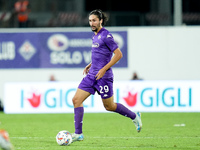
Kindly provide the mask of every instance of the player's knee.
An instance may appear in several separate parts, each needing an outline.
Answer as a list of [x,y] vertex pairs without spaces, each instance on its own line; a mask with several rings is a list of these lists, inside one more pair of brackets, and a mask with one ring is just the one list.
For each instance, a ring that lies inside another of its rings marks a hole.
[[115,111],[115,108],[113,106],[105,105],[104,106],[107,111]]
[[78,99],[75,95],[72,99],[73,104],[74,106],[78,104]]

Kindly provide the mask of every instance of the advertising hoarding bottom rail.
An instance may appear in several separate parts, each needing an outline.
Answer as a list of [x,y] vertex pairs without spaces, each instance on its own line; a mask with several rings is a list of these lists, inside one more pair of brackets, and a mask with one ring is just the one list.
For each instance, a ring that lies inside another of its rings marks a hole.
[[[200,112],[200,81],[116,81],[114,84],[114,98],[115,102],[120,103],[124,105],[133,111],[150,112]],[[73,106],[72,99],[76,91],[79,82],[31,82],[21,83],[15,82],[17,83],[6,83],[4,89],[4,109],[5,113],[73,113],[74,110]],[[106,112],[105,108],[104,108],[100,97],[97,93],[89,97],[84,101],[85,112]]]

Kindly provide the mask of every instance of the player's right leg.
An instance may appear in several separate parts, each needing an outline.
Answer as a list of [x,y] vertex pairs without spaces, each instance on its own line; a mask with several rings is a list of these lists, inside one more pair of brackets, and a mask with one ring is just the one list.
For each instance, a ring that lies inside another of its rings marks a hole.
[[74,109],[74,119],[75,129],[75,133],[72,134],[72,136],[73,142],[78,141],[82,141],[84,137],[82,132],[82,128],[83,118],[84,112],[83,103],[86,98],[91,95],[89,92],[83,90],[78,88],[75,94],[75,95],[72,100],[73,101]]
[[83,103],[85,99],[91,95],[89,92],[83,90],[78,88],[72,100],[74,107],[74,108],[83,107]]

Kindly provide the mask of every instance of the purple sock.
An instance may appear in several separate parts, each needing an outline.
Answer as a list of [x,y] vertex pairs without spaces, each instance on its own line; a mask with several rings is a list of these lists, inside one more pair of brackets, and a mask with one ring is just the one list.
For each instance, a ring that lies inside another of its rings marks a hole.
[[136,115],[135,113],[131,111],[123,105],[119,103],[117,103],[117,109],[114,111],[124,116],[133,119],[131,120],[135,119]]
[[75,131],[76,134],[81,134],[82,132],[83,117],[84,113],[84,108],[82,107],[76,107],[78,108],[74,108],[74,117]]

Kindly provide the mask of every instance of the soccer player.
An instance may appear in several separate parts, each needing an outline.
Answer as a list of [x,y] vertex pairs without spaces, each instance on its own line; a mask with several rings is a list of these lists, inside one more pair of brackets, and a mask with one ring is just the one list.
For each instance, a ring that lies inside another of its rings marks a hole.
[[[141,132],[140,131],[142,127],[141,116],[139,112],[135,113],[131,111],[123,105],[119,103],[115,103],[113,99],[113,73],[111,67],[119,61],[122,57],[122,53],[115,42],[110,32],[103,27],[108,19],[104,13],[100,10],[93,10],[89,15],[89,22],[91,29],[94,33],[92,40],[92,54],[91,58],[92,62],[86,66],[83,72],[86,76],[83,79],[79,85],[74,97],[72,99],[74,107],[74,115],[75,133],[72,134],[73,141],[82,141],[84,138],[82,131],[82,127],[84,111],[83,104],[84,100],[92,94],[93,94],[97,91],[100,96],[101,96],[102,100],[104,106],[107,111],[112,111],[120,114],[131,119],[135,125],[137,132]],[[114,57],[113,55],[114,52]]]

